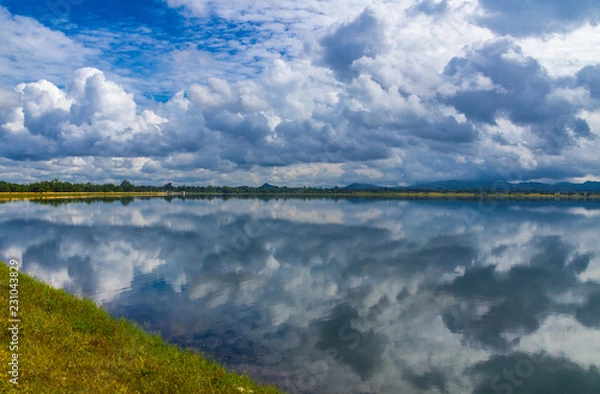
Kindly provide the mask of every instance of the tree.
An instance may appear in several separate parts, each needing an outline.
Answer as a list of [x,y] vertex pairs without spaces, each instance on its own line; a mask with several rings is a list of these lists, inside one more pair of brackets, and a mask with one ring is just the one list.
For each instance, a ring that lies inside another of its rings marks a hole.
[[127,180],[123,180],[121,184],[120,185],[123,191],[126,192],[132,192],[135,190],[135,186],[130,182]]

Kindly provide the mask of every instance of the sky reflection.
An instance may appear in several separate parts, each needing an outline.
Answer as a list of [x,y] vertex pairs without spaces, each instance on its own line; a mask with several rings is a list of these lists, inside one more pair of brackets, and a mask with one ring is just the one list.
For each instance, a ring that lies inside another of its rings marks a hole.
[[568,203],[503,203],[483,211],[477,202],[305,200],[173,200],[151,199],[126,202],[46,205],[27,202],[0,204],[0,258],[21,257],[25,270],[53,285],[93,299],[113,314],[133,319],[174,342],[201,349],[227,365],[295,393],[419,393],[599,392],[600,379],[600,244],[599,205]]

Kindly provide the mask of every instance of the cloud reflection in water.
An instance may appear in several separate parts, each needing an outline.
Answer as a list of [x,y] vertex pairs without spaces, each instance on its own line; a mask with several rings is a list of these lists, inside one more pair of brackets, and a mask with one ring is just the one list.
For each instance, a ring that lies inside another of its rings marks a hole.
[[[325,200],[136,200],[128,204],[72,203],[55,206],[21,202],[0,205],[0,254],[20,254],[26,271],[71,292],[91,297],[115,315],[131,318],[177,343],[201,349],[232,368],[248,371],[253,378],[276,383],[289,392],[368,393],[560,392],[563,384],[570,392],[599,393],[600,344],[597,340],[600,328],[600,224],[594,214],[597,204],[551,203],[505,203],[486,215],[477,211],[477,203]],[[527,357],[542,356],[542,362],[534,365]]]

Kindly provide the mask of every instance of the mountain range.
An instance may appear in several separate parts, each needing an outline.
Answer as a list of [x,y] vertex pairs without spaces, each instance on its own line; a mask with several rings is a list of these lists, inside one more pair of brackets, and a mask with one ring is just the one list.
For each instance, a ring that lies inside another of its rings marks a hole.
[[554,184],[549,184],[538,182],[531,182],[511,183],[504,181],[470,181],[448,180],[446,181],[440,181],[403,186],[389,187],[371,184],[355,183],[346,186],[345,189],[352,190],[418,190],[441,191],[480,191],[503,192],[542,192],[546,193],[551,192],[600,192],[600,182],[587,181],[584,183],[576,183],[562,182]]

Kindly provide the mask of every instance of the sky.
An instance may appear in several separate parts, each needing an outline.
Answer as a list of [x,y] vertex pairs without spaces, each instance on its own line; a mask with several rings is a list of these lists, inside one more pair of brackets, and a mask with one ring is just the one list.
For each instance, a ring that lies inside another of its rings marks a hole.
[[304,0],[149,0],[145,1],[87,0],[0,0],[0,180],[23,183],[56,178],[72,182],[119,183],[126,178],[135,184],[241,185],[340,186],[355,182],[394,186],[438,180],[573,181],[600,180],[600,3],[596,0]]

